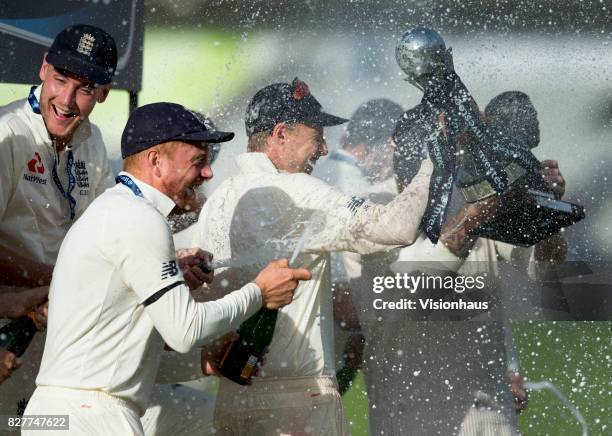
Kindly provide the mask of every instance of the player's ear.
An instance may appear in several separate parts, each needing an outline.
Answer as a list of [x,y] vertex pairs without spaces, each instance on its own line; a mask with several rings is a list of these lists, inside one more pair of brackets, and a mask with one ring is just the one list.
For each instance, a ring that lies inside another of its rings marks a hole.
[[157,177],[161,177],[160,160],[160,151],[155,147],[151,147],[153,148],[148,149],[146,153],[145,158],[149,168],[153,169],[153,174]]
[[45,79],[49,69],[51,66],[47,61],[47,53],[45,52],[44,56],[43,54],[43,59],[40,70],[39,71],[39,76],[40,80],[44,82]]
[[102,85],[98,87],[97,92],[97,103],[103,103],[106,99],[107,98],[112,87],[112,83],[107,85]]
[[283,142],[286,136],[286,124],[284,123],[279,123],[277,124],[276,124],[271,133],[271,138]]

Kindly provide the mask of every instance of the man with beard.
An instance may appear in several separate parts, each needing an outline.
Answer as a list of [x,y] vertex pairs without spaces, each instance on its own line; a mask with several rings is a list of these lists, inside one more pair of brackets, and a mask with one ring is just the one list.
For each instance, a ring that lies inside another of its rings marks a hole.
[[[116,179],[118,184],[97,198],[68,233],[62,244],[50,288],[48,333],[35,392],[26,410],[29,415],[54,414],[70,415],[70,431],[77,434],[100,435],[119,434],[144,435],[139,416],[143,415],[158,372],[159,361],[165,345],[183,354],[227,332],[261,308],[276,309],[290,302],[298,280],[311,278],[307,270],[288,270],[286,260],[273,262],[248,283],[217,301],[198,303],[192,298],[182,272],[181,263],[199,261],[196,253],[189,259],[177,259],[167,216],[176,207],[183,209],[192,199],[198,186],[213,176],[208,161],[209,144],[230,141],[234,133],[211,130],[192,112],[177,104],[155,103],[138,108],[132,113],[124,130],[121,143],[124,170]],[[205,281],[212,282],[212,272]]]
[[328,154],[322,128],[342,124],[347,120],[325,113],[304,82],[296,78],[290,83],[276,83],[259,90],[248,104],[245,123],[248,140],[247,152],[237,157],[239,172],[219,186],[202,209],[194,245],[215,253],[218,262],[229,260],[229,268],[219,270],[218,279],[230,289],[244,282],[261,263],[285,253],[293,254],[293,265],[307,266],[311,270],[313,279],[303,283],[297,288],[295,301],[279,311],[273,338],[263,367],[250,386],[241,386],[227,379],[221,379],[215,414],[215,427],[220,434],[260,435],[281,433],[288,434],[347,435],[348,427],[335,381],[332,301],[330,277],[330,251],[349,251],[365,253],[387,250],[390,246],[409,245],[414,241],[426,205],[432,162],[426,159],[410,185],[386,206],[373,204],[363,198],[342,194],[310,174],[318,158]]

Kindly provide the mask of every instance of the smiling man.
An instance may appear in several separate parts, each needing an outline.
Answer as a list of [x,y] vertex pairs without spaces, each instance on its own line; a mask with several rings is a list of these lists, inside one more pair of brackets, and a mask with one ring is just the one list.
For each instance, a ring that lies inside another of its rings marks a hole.
[[[97,435],[143,435],[139,416],[143,415],[158,372],[160,358],[165,344],[180,353],[185,353],[227,332],[261,308],[276,309],[290,302],[299,279],[310,279],[309,271],[288,269],[286,261],[274,262],[238,290],[217,301],[197,303],[192,298],[175,251],[167,216],[176,206],[182,207],[194,197],[194,189],[213,176],[208,161],[209,144],[230,141],[235,134],[210,129],[192,112],[177,104],[156,102],[137,109],[131,114],[122,137],[123,170],[117,178],[117,185],[98,197],[68,233],[62,244],[50,289],[48,333],[36,390],[26,410],[27,415],[54,414],[70,415],[70,434]],[[22,434],[41,434],[38,430]]]
[[290,83],[276,83],[259,90],[249,102],[246,112],[247,153],[237,156],[238,172],[218,187],[203,207],[194,244],[214,253],[218,260],[232,259],[229,268],[219,270],[217,277],[231,289],[244,284],[253,273],[271,259],[296,253],[294,264],[306,267],[312,271],[312,279],[299,284],[294,301],[279,311],[273,338],[263,367],[250,386],[241,386],[227,379],[221,379],[215,410],[215,428],[220,435],[262,435],[279,434],[345,435],[349,432],[335,378],[333,339],[333,319],[330,274],[330,251],[355,251],[363,254],[387,250],[390,246],[411,244],[416,237],[427,200],[432,163],[426,159],[411,185],[386,206],[373,204],[364,199],[343,194],[309,174],[319,158],[328,152],[323,133],[324,128],[349,121],[326,113],[305,83],[297,78]]
[[[49,285],[61,242],[69,228],[95,198],[114,184],[100,130],[87,120],[95,105],[104,101],[109,93],[117,62],[117,50],[113,38],[101,29],[86,25],[73,25],[60,32],[43,58],[39,74],[42,84],[31,89],[27,97],[0,108],[0,292],[29,292],[32,288]],[[37,335],[22,358],[23,364],[19,371],[0,387],[0,414],[21,414],[35,386],[33,382],[42,355],[43,335]]]
[[96,104],[104,102],[108,95],[117,62],[117,51],[113,38],[101,29],[86,25],[73,25],[59,33],[43,59],[39,74],[43,84],[32,88],[27,99],[16,101],[0,109],[0,256],[0,284],[31,287],[49,284],[52,270],[62,239],[68,229],[97,195],[114,185],[100,131],[87,120]]

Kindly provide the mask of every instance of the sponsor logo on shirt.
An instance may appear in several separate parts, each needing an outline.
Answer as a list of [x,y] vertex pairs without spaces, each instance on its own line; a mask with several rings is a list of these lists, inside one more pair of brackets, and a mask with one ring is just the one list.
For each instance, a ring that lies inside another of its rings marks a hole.
[[35,152],[33,158],[27,162],[27,166],[29,173],[25,173],[23,176],[25,181],[27,181],[44,185],[47,183],[47,179],[38,176],[38,174],[43,175],[45,172],[45,168],[40,155],[38,152]]
[[45,172],[44,164],[43,163],[40,154],[37,152],[34,153],[34,158],[29,161],[27,165],[30,172],[35,173],[44,174]]
[[178,274],[178,269],[177,264],[175,260],[171,260],[173,261],[163,262],[162,265],[161,278],[164,279],[175,276]]
[[81,160],[75,160],[75,173],[76,183],[79,188],[79,195],[88,195],[90,186],[89,182],[88,173],[85,162]]

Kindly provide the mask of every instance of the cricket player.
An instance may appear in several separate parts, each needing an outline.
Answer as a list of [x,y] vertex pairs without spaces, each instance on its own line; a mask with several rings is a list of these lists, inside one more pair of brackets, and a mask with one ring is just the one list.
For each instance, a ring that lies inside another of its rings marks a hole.
[[203,207],[194,244],[215,253],[217,260],[231,259],[229,268],[219,270],[218,279],[223,278],[230,288],[246,280],[245,273],[250,274],[263,262],[285,252],[294,253],[294,265],[308,266],[314,279],[299,285],[294,301],[279,312],[274,336],[261,373],[250,386],[243,387],[225,379],[221,379],[215,413],[215,427],[220,434],[248,435],[291,434],[346,435],[349,431],[335,379],[329,252],[348,250],[364,253],[387,249],[391,246],[411,244],[418,234],[418,228],[427,200],[432,163],[426,159],[411,184],[386,207],[372,204],[362,198],[344,195],[310,174],[318,158],[328,153],[323,133],[324,127],[342,124],[347,120],[325,113],[305,82],[296,78],[293,82],[272,84],[258,91],[248,104],[245,122],[248,139],[248,152],[237,157],[239,172],[219,186]]
[[[197,187],[213,175],[207,160],[208,144],[231,140],[234,133],[211,130],[194,113],[177,104],[155,103],[138,108],[131,114],[123,133],[121,142],[124,170],[117,178],[117,184],[94,201],[68,233],[62,244],[50,289],[48,333],[36,390],[26,409],[26,415],[65,414],[70,416],[70,435],[143,435],[143,430],[139,417],[143,415],[157,374],[160,357],[165,345],[180,353],[185,353],[237,327],[242,321],[262,307],[276,309],[290,302],[298,280],[309,280],[308,270],[286,268],[287,262],[273,262],[250,282],[219,300],[206,303],[195,303],[185,282],[179,262],[200,261],[199,255],[177,261],[171,232],[166,217],[176,206],[182,209],[194,198]],[[25,430],[23,434],[42,434],[36,430]]]
[[[62,30],[56,37],[42,61],[39,75],[42,83],[32,88],[27,96],[0,108],[0,292],[17,292],[49,285],[61,242],[68,230],[97,196],[114,184],[100,130],[88,120],[96,104],[104,102],[109,94],[117,62],[117,51],[113,38],[101,29],[93,26],[77,24]],[[44,342],[44,334],[37,334],[22,358],[23,363],[20,371],[0,386],[0,414],[10,415],[21,414],[34,389]]]
[[[366,366],[366,383],[370,404],[370,425],[372,434],[439,434],[507,436],[519,434],[515,412],[521,412],[526,406],[526,396],[520,375],[508,372],[508,360],[505,341],[508,336],[501,312],[502,297],[498,281],[498,261],[512,262],[519,269],[532,272],[545,261],[563,262],[565,242],[556,235],[530,248],[518,247],[496,241],[472,236],[473,231],[495,215],[499,202],[497,197],[470,204],[463,204],[444,224],[439,243],[434,246],[423,233],[414,244],[399,251],[398,261],[391,266],[391,272],[414,273],[425,266],[433,275],[457,274],[486,279],[485,289],[455,295],[467,300],[488,302],[492,308],[488,311],[464,311],[388,314],[378,323],[375,318],[379,313],[368,313],[362,323],[368,334],[381,339],[367,344],[366,362],[376,362]],[[524,93],[503,93],[494,99],[486,108],[488,122],[496,128],[515,136],[529,131],[527,144],[534,146],[539,142],[537,113]],[[426,139],[427,132],[414,128],[401,135],[396,135],[398,149],[407,148],[395,156],[395,167],[399,188],[410,180],[412,170],[402,161],[401,154],[410,155],[413,148],[419,150]],[[566,183],[555,164],[544,162],[541,174],[557,195],[562,196]],[[414,295],[425,298],[434,296],[447,299],[453,298],[453,290],[446,295],[436,295],[433,290],[417,289]],[[383,265],[375,273],[384,273]]]

